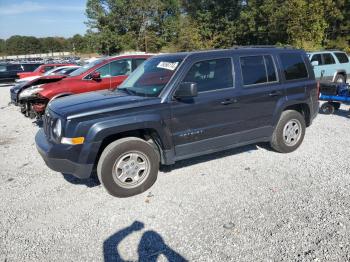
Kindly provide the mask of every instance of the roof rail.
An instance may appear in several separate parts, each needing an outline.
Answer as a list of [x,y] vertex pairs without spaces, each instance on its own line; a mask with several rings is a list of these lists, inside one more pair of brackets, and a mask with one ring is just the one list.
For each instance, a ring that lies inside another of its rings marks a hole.
[[295,49],[295,47],[288,45],[283,46],[271,45],[247,45],[243,46],[237,45],[238,46],[234,46],[232,47],[236,49],[243,48],[241,49],[246,48],[276,48],[291,49]]

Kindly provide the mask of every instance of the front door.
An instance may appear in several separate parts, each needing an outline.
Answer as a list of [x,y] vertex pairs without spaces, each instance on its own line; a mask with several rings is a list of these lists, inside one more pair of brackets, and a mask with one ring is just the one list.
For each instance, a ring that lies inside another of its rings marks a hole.
[[86,85],[82,86],[81,92],[87,92],[108,89],[114,89],[120,85],[128,76],[132,71],[132,64],[131,59],[124,59],[122,60],[116,60],[102,66],[94,71],[100,73],[101,78],[97,80],[91,79],[91,74],[87,77],[86,81],[88,81]]
[[193,98],[179,100],[173,99],[171,107],[171,125],[176,157],[177,160],[184,158],[201,154],[225,147],[234,142],[229,138],[239,127],[239,110],[237,96],[237,90],[234,86],[233,73],[233,65],[231,57],[210,60],[200,61],[195,61],[182,80],[182,82],[193,82],[197,84],[198,96]]
[[317,64],[319,65],[313,66],[313,70],[315,75],[316,80],[326,80],[324,79],[325,75],[325,71],[323,67],[324,62],[323,64],[322,54],[313,54],[311,58],[311,63],[315,61],[319,63]]

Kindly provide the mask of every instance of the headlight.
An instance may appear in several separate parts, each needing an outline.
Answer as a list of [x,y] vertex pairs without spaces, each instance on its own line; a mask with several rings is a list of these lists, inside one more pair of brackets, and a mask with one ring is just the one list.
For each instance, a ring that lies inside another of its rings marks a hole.
[[60,138],[62,134],[62,124],[60,119],[57,119],[53,127],[53,132],[56,137],[56,138]]
[[40,87],[42,85],[37,85],[39,86],[34,86],[27,89],[26,89],[19,94],[19,97],[20,99],[32,96],[33,95],[38,93],[44,89]]

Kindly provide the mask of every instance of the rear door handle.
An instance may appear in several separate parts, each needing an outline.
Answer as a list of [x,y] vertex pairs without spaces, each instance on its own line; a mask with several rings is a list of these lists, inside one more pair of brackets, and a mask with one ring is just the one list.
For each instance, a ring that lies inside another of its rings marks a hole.
[[269,93],[270,98],[271,97],[282,96],[283,93],[280,91],[271,91],[273,92]]
[[227,105],[234,104],[238,102],[238,100],[234,98],[230,99],[227,99],[221,102],[222,105]]

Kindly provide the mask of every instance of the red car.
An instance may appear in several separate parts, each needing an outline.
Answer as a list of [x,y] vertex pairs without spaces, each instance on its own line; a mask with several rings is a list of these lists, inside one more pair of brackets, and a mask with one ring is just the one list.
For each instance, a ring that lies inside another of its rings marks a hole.
[[42,75],[46,72],[54,68],[62,66],[72,66],[75,64],[42,64],[44,65],[40,65],[37,69],[32,72],[27,72],[19,73],[17,74],[20,79],[23,78],[33,76],[38,76]]
[[43,85],[33,86],[19,93],[19,103],[22,108],[22,113],[28,116],[40,118],[44,112],[48,102],[54,99],[65,96],[87,92],[116,88],[127,78],[130,73],[146,60],[152,56],[148,54],[136,54],[132,55],[123,55],[112,57],[102,58],[83,66],[72,73],[67,77],[57,82],[45,84]]

